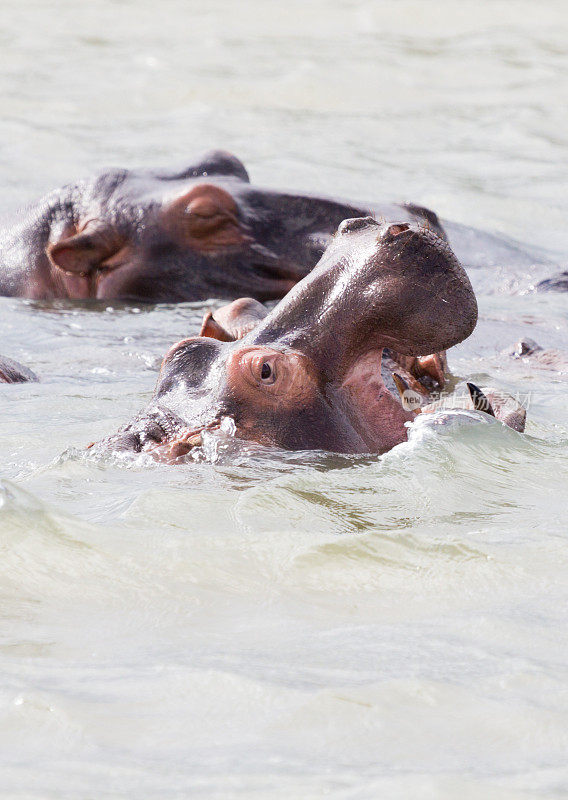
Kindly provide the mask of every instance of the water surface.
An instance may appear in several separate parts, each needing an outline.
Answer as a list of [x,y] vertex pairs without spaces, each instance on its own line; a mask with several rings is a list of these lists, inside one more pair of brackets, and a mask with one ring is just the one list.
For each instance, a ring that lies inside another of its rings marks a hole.
[[[534,294],[532,270],[512,272],[504,268],[471,274],[480,297],[480,323],[474,335],[450,354],[453,373],[518,394],[530,408],[526,436],[493,424],[416,428],[409,442],[381,458],[348,458],[319,453],[283,454],[212,441],[200,459],[184,468],[88,459],[83,447],[114,430],[148,401],[162,355],[175,340],[195,332],[206,304],[141,308],[75,306],[0,299],[0,351],[35,368],[42,383],[0,388],[0,795],[12,798],[406,798],[562,798],[568,796],[568,687],[567,597],[568,359],[548,368],[512,359],[502,351],[524,334],[546,347],[568,352],[567,297]],[[560,267],[568,262],[567,14],[565,2],[382,2],[198,3],[94,0],[88,4],[3,1],[0,25],[0,210],[7,210],[103,165],[137,166],[182,163],[216,145],[240,155],[257,183],[365,199],[402,199],[430,205],[447,218],[503,233],[544,249]]]

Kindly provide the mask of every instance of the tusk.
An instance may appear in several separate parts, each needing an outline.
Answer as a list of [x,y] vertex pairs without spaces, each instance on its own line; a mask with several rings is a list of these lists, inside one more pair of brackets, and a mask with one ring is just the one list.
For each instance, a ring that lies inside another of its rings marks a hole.
[[394,382],[400,395],[401,402],[404,409],[408,412],[416,414],[420,413],[420,406],[423,399],[420,394],[412,389],[408,383],[399,373],[393,372],[392,375]]
[[475,410],[486,413],[491,416],[495,417],[495,414],[490,402],[483,392],[474,384],[467,381],[467,385]]

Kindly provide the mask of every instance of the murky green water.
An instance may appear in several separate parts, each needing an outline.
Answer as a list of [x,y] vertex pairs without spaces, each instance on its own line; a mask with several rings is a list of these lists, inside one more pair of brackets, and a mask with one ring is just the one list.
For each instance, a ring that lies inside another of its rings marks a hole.
[[[186,468],[90,461],[83,445],[114,430],[145,403],[156,379],[156,364],[173,341],[195,331],[204,306],[92,309],[0,299],[0,351],[25,362],[42,375],[43,383],[0,388],[0,796],[10,798],[382,798],[506,800],[568,797],[568,524],[568,357],[549,368],[512,360],[501,351],[523,334],[568,354],[567,297],[529,293],[531,274],[484,270],[472,274],[482,310],[477,332],[450,355],[454,373],[519,394],[530,408],[525,437],[495,424],[416,428],[410,442],[381,458],[272,453],[211,441],[204,457]],[[215,145],[242,156],[255,182],[359,198],[412,200],[430,205],[444,216],[544,247],[566,268],[568,249],[568,13],[564,2],[354,2],[268,4],[107,2],[4,3],[0,20],[0,209],[7,209],[104,164],[149,165],[182,162]]]

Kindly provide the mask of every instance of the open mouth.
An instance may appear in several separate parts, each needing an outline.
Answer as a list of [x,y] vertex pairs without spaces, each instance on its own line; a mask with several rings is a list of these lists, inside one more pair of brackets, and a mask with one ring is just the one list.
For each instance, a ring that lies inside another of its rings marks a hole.
[[445,381],[445,357],[443,353],[419,357],[406,357],[389,350],[376,349],[369,351],[355,361],[341,382],[341,390],[348,399],[354,426],[370,452],[384,452],[406,439],[406,426],[420,410],[421,406],[429,402],[435,389],[442,389]]

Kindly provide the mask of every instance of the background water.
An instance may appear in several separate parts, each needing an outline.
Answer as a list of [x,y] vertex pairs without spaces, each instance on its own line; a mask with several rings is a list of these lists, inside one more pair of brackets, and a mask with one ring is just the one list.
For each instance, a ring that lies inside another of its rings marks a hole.
[[[475,334],[450,355],[454,373],[519,394],[529,405],[527,436],[491,423],[442,429],[418,425],[410,442],[379,459],[234,450],[229,442],[210,441],[202,459],[185,468],[94,462],[84,457],[83,445],[112,431],[145,404],[156,378],[156,363],[174,340],[195,331],[203,306],[94,310],[0,299],[0,351],[34,367],[43,383],[0,388],[0,796],[12,798],[438,798],[568,798],[568,640],[567,635],[568,321],[566,296],[531,293],[532,271],[471,274],[480,296],[480,323]],[[2,0],[0,7],[0,211],[105,165],[136,166],[184,162],[213,145],[232,150],[244,160],[255,182],[362,199],[404,199],[431,205],[442,215],[546,248],[561,267],[568,259],[568,11],[565,1],[352,2],[147,2],[95,0],[85,3]],[[511,359],[501,351],[523,334],[561,351],[552,368]]]

